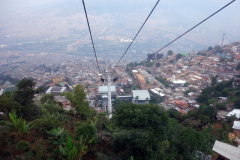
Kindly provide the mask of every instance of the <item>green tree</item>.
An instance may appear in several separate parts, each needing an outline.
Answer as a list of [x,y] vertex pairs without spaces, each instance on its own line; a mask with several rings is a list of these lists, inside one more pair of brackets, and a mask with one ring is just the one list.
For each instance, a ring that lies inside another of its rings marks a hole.
[[170,50],[166,53],[170,56],[174,53],[172,52],[174,51]]
[[224,104],[218,103],[217,102],[216,106],[218,110],[222,110],[226,109],[226,106]]
[[156,105],[148,104],[139,105],[135,104],[125,104],[120,107],[116,107],[116,112],[113,116],[113,120],[118,128],[119,129],[113,135],[114,140],[113,141],[113,147],[116,152],[125,152],[124,156],[127,157],[133,156],[136,159],[157,159],[161,153],[161,142],[168,136],[168,116],[164,109]]
[[238,96],[237,98],[233,100],[233,101],[235,108],[240,109],[240,98]]
[[214,49],[212,48],[214,47],[210,46],[208,47],[208,51],[210,51]]
[[217,53],[223,53],[223,52],[222,48],[218,45],[217,44],[214,48],[214,52]]
[[211,153],[211,151],[209,137],[208,135],[203,133],[204,132],[198,132],[192,128],[190,127],[185,127],[180,133],[178,136],[178,143],[179,151],[178,155],[182,155],[184,157],[182,158],[187,160],[194,159],[195,159],[201,155],[196,154],[200,151],[207,154]]
[[174,118],[178,120],[179,122],[181,119],[181,113],[172,108],[167,111],[167,112],[170,118]]
[[11,98],[6,97],[8,96],[3,95],[4,96],[0,96],[0,111],[3,112],[8,113],[12,110],[14,110],[18,111],[22,108],[21,107],[20,103],[19,103],[13,100],[15,99]]
[[201,119],[203,125],[205,125],[210,122],[210,117],[205,115],[201,115],[200,114],[199,119]]
[[167,87],[170,85],[163,79],[159,77],[156,77],[157,80]]
[[41,104],[50,103],[54,101],[54,96],[51,94],[46,94],[42,96],[40,100]]
[[161,64],[160,63],[156,63],[156,68],[160,67]]
[[208,102],[208,101],[210,98],[208,94],[203,94],[199,95],[197,99],[196,98],[197,102],[201,103],[205,103]]
[[212,81],[211,86],[214,87],[216,85],[217,81],[217,77],[215,76],[210,78],[212,79]]
[[69,92],[70,87],[69,89],[69,85],[65,84],[64,86],[66,87]]
[[135,103],[138,104],[138,102],[139,96],[136,96],[135,99]]
[[74,106],[78,113],[80,113],[83,117],[83,114],[85,118],[87,115],[87,117],[92,115],[94,111],[89,108],[89,105],[87,101],[86,100],[86,94],[84,92],[84,87],[79,84],[79,86],[78,84],[73,92],[64,92],[62,95],[66,96],[70,101],[72,106]]
[[96,124],[91,123],[93,124],[89,124],[83,123],[85,124],[81,124],[83,125],[77,128],[77,132],[75,136],[77,138],[75,139],[80,139],[81,137],[81,136],[88,141],[91,141],[89,140],[93,139],[92,142],[95,143],[97,142],[97,129],[95,125]]
[[176,56],[176,61],[178,61],[182,56],[179,52]]
[[224,88],[221,93],[221,96],[226,97],[228,97],[230,93],[229,89],[228,88]]
[[218,84],[217,84],[215,88],[216,91],[220,92],[225,88],[225,84],[222,82]]
[[116,98],[113,103],[114,108],[115,107],[118,106],[122,103],[123,103],[120,98]]
[[27,79],[21,79],[23,80],[19,81],[17,85],[15,85],[19,88],[18,89],[16,92],[15,96],[15,100],[21,104],[21,105],[25,107],[26,106],[32,105],[33,104],[34,92],[35,94],[34,88],[36,83],[31,80]]
[[61,113],[65,112],[64,111],[62,107],[63,106],[60,106],[54,103],[48,103],[44,104],[38,107],[41,109],[41,114],[42,116],[51,113],[49,114],[55,115]]
[[34,129],[40,130],[45,132],[51,130],[55,128],[58,128],[61,124],[61,123],[58,118],[54,115],[45,115],[41,118],[39,118],[32,121],[33,125],[34,125]]

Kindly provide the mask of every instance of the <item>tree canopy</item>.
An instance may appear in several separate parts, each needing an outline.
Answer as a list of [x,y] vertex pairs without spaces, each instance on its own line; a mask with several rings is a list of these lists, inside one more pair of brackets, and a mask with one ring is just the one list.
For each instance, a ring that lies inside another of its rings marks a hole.
[[180,59],[182,56],[182,54],[178,53],[176,56],[176,61]]
[[170,50],[166,53],[170,56],[174,53],[172,52],[174,51]]

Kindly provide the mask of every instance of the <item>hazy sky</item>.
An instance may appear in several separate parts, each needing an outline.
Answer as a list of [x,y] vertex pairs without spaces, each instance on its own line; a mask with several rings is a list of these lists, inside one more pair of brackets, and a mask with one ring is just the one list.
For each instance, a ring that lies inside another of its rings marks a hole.
[[[166,16],[170,15],[169,24],[173,19],[178,22],[176,25],[181,25],[180,22],[183,18],[183,24],[191,20],[194,23],[198,22],[209,15],[217,10],[226,4],[230,2],[230,0],[161,0],[158,5],[152,16],[153,18],[156,17],[161,18],[161,16]],[[98,4],[98,2],[105,4],[111,7],[111,9],[114,8],[118,9],[119,12],[124,12],[134,10],[132,11],[140,10],[138,11],[144,10],[143,13],[148,13],[157,1],[158,0],[85,0],[86,6],[87,4],[88,13],[91,14],[91,7],[98,8],[94,3]],[[50,3],[54,5],[55,4],[51,2],[55,2],[59,3],[64,2],[70,3],[79,1],[79,4],[81,4],[81,0],[0,0],[0,12],[12,12],[17,10],[21,10],[32,9],[37,6],[42,5],[46,5]],[[236,0],[235,2],[212,18],[211,21],[215,23],[219,28],[220,26],[225,27],[233,29],[237,29],[240,27],[240,23],[239,19],[240,15],[240,0]],[[119,9],[119,5],[124,7],[120,8]],[[83,7],[79,6],[81,8]]]
[[[161,26],[169,29],[168,34],[173,30],[182,27],[182,33],[183,32],[192,27],[231,1],[232,0],[161,0],[141,32],[142,33],[152,30],[153,27],[158,30]],[[100,25],[108,25],[108,31],[112,29],[110,24],[115,22],[115,30],[119,28],[117,23],[122,20],[125,25],[125,30],[129,29],[133,30],[131,37],[133,37],[136,32],[140,27],[151,10],[157,1],[158,0],[85,0],[85,2],[89,16],[90,25],[97,22],[91,19],[95,15],[95,20],[103,18],[104,23]],[[0,18],[8,19],[13,17],[22,16],[21,14],[11,14],[14,13],[21,13],[19,12],[30,13],[36,11],[36,14],[43,15],[45,19],[50,17],[46,13],[59,8],[61,14],[73,14],[80,13],[84,17],[77,22],[87,26],[82,5],[82,0],[0,0]],[[215,32],[216,36],[221,37],[223,33],[226,33],[226,39],[231,40],[240,40],[235,33],[236,32],[240,33],[240,20],[239,22],[240,14],[240,0],[236,0],[232,4],[198,27],[200,33],[207,31],[208,33]],[[96,27],[95,29],[93,24],[92,31],[95,33]],[[67,6],[67,12],[63,6]],[[213,44],[220,43],[215,41],[214,40]],[[97,34],[92,34],[96,38]],[[64,18],[68,19],[68,15]],[[207,43],[211,43],[210,39]],[[23,18],[19,18],[19,19],[23,20]],[[140,34],[138,38],[142,35]],[[108,16],[108,18],[104,17]]]

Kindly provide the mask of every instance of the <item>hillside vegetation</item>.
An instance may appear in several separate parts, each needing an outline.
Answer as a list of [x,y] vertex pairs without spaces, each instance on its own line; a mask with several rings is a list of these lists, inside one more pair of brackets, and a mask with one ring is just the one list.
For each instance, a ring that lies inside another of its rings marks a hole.
[[[75,160],[80,159],[100,159],[98,160],[127,159],[145,160],[154,159],[198,159],[203,154],[208,155],[212,153],[211,149],[216,139],[231,143],[226,136],[231,129],[232,118],[218,129],[213,127],[217,122],[215,117],[218,108],[225,107],[216,105],[216,96],[228,95],[237,109],[239,98],[235,98],[239,93],[239,88],[232,89],[229,82],[220,83],[215,86],[204,89],[202,93],[197,100],[202,103],[199,110],[191,112],[186,115],[182,115],[178,112],[174,110],[165,111],[162,107],[152,104],[141,105],[129,103],[118,103],[112,119],[106,118],[106,113],[97,113],[88,107],[88,103],[85,100],[84,88],[78,85],[73,92],[64,94],[75,108],[75,111],[67,111],[62,109],[62,104],[54,101],[53,95],[44,95],[39,102],[33,100],[36,93],[42,93],[42,89],[34,90],[35,83],[32,80],[24,79],[17,83],[18,90],[13,92],[5,92],[0,98],[0,110],[5,114],[1,115],[0,128],[0,156],[4,159],[25,159],[27,160],[44,159],[48,160],[59,159]],[[213,102],[214,106],[210,106]]]

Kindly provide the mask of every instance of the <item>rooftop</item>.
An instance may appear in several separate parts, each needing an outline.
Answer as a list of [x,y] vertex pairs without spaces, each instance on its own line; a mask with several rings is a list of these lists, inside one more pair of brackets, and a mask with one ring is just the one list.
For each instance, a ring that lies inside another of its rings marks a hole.
[[[108,86],[99,86],[98,92],[101,93],[107,93],[108,91]],[[115,86],[111,86],[111,92],[116,92],[116,87]]]
[[239,120],[240,116],[240,109],[235,109],[230,112],[229,113],[227,116],[230,116],[235,115]]
[[141,74],[136,74],[137,79],[138,79],[141,84],[145,84],[146,82]]
[[147,90],[132,90],[133,98],[134,99],[136,99],[134,98],[138,96],[138,100],[146,100],[148,97],[148,100],[151,100],[150,97],[149,91]]
[[236,147],[222,142],[216,140],[212,150],[225,157],[231,160],[239,160],[240,158],[240,147]]
[[233,127],[231,128],[235,129],[240,130],[240,121],[234,121]]

